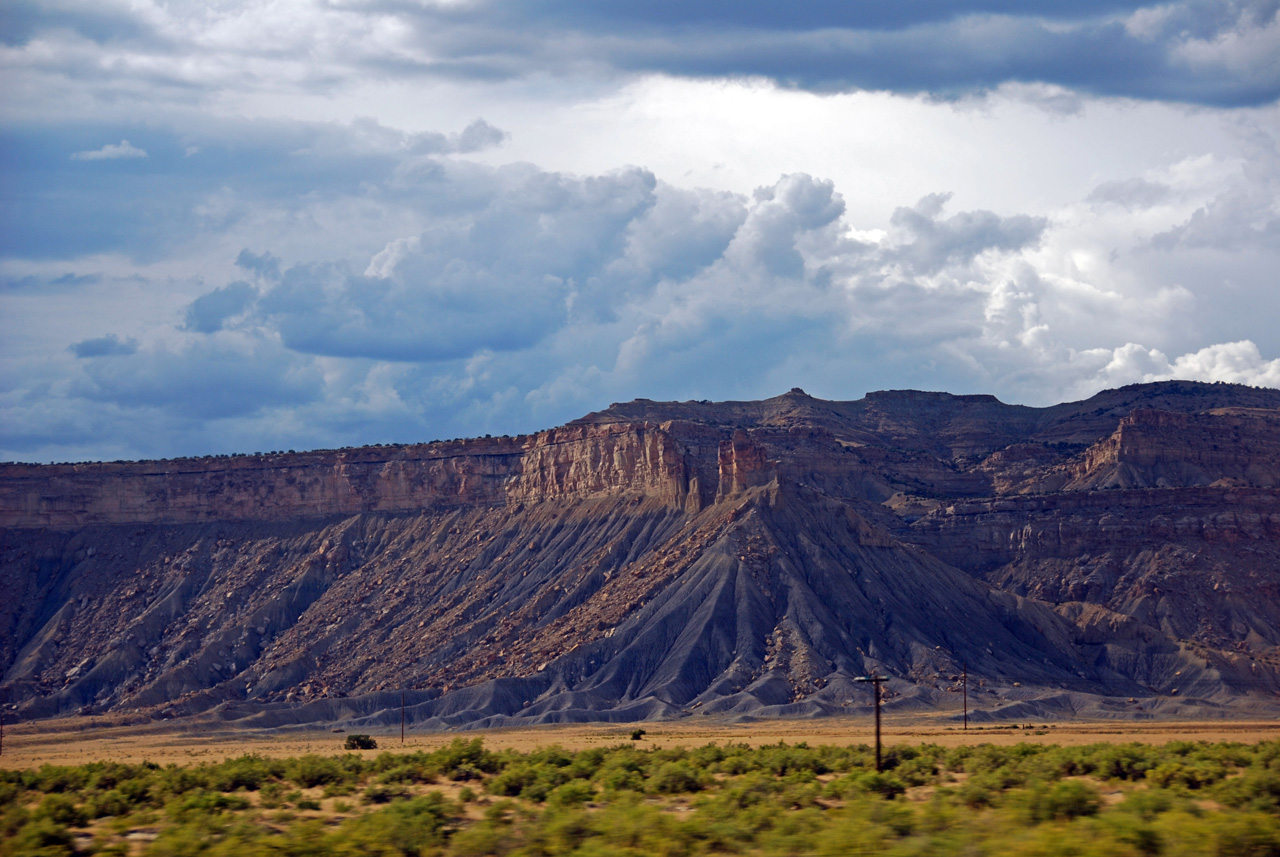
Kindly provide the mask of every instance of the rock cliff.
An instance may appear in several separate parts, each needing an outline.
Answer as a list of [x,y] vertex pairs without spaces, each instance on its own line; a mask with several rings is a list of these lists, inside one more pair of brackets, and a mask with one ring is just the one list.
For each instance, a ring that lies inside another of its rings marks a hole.
[[817,400],[798,390],[762,402],[630,402],[535,435],[401,446],[148,462],[0,467],[0,669],[8,698],[26,718],[111,710],[163,717],[206,713],[266,725],[315,720],[375,723],[406,692],[417,723],[434,726],[684,716],[804,715],[847,711],[865,696],[851,679],[874,669],[890,675],[889,703],[902,708],[955,710],[957,674],[967,667],[978,716],[1011,717],[1276,711],[1280,684],[1280,391],[1173,381],[1107,391],[1087,401],[1040,409],[1006,405],[991,397],[890,390],[848,403]]

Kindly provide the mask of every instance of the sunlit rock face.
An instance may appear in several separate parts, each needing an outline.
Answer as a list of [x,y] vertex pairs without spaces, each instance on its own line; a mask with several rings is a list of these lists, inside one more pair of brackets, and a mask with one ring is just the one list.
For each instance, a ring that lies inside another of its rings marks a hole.
[[959,713],[958,676],[967,670],[975,716],[1014,718],[1275,712],[1280,703],[1280,391],[1170,381],[1107,391],[1086,401],[1040,409],[1005,405],[991,397],[890,390],[847,403],[814,399],[798,390],[762,402],[629,402],[536,435],[329,451],[110,464],[0,466],[0,664],[6,696],[22,718],[111,711],[156,718],[207,713],[261,725],[398,718],[402,691],[415,724],[437,726],[701,716],[819,715],[864,710],[867,691],[851,679],[873,671],[888,675],[886,703],[901,710]]

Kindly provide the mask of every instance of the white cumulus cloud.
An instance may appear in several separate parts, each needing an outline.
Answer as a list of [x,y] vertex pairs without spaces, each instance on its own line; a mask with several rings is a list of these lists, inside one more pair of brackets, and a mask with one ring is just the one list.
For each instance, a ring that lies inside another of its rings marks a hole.
[[122,139],[119,144],[106,144],[101,149],[75,152],[71,155],[71,159],[87,161],[125,159],[148,158],[148,153],[144,150],[134,146],[126,139]]

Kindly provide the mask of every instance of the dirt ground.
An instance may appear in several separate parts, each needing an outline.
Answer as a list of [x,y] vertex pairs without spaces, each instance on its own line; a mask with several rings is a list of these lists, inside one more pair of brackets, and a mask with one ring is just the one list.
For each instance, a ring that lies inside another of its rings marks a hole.
[[[272,757],[341,753],[345,734],[326,731],[233,731],[221,726],[159,724],[119,725],[103,719],[87,718],[5,725],[0,753],[0,767],[12,769],[33,768],[45,764],[77,764],[102,760],[186,765],[218,761],[249,753]],[[760,721],[750,724],[682,721],[629,724],[593,724],[425,733],[409,731],[402,745],[399,728],[373,733],[381,751],[406,752],[435,749],[457,738],[482,738],[487,748],[526,751],[554,744],[574,750],[629,742],[633,728],[646,730],[639,747],[699,746],[710,743],[742,743],[760,745],[778,742],[820,744],[873,743],[874,727],[871,717]],[[935,743],[947,746],[984,743],[1011,744],[1026,742],[1065,744],[1112,742],[1164,743],[1173,740],[1254,742],[1280,738],[1280,721],[1119,721],[1039,723],[962,728],[918,718],[909,720],[886,720],[881,731],[884,743]]]

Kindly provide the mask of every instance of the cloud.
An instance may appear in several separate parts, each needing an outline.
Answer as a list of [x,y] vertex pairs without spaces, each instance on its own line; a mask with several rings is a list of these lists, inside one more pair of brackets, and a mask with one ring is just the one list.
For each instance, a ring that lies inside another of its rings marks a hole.
[[[270,238],[277,253],[296,252],[314,257],[333,245],[331,235],[321,235],[320,222],[340,221],[344,245],[367,233],[369,247],[385,245],[387,222],[412,223],[413,213],[398,204],[402,199],[418,206],[450,167],[446,162],[469,132],[474,146],[502,133],[481,120],[456,133],[412,133],[390,128],[365,118],[346,122],[298,122],[236,119],[210,123],[200,120],[184,124],[183,129],[162,128],[130,129],[130,140],[143,133],[154,156],[146,160],[145,194],[139,192],[139,174],[123,170],[94,170],[91,179],[77,163],[49,154],[78,144],[87,133],[81,125],[18,124],[0,131],[0,149],[4,154],[5,193],[0,195],[0,255],[68,259],[101,252],[123,252],[138,258],[158,258],[177,252],[196,236],[224,232],[237,247],[259,247]],[[201,152],[195,159],[178,156],[196,139]],[[300,229],[293,218],[313,219],[313,230]],[[363,195],[372,186],[383,189],[377,201]],[[436,204],[455,205],[461,200],[445,197]]]
[[1158,349],[1150,349],[1132,342],[1108,352],[1102,351],[1082,354],[1079,359],[1086,361],[1107,361],[1098,371],[1098,378],[1108,386],[1175,379],[1230,383],[1269,387],[1280,387],[1280,359],[1266,360],[1252,341],[1241,341],[1215,344],[1171,359]]
[[[1171,376],[1275,384],[1280,299],[1273,288],[1280,243],[1271,239],[1280,187],[1273,133],[1259,127],[1245,158],[1202,156],[1092,178],[1069,206],[1031,213],[974,204],[942,188],[906,197],[875,223],[851,211],[860,189],[797,170],[743,193],[681,187],[638,167],[580,174],[456,157],[468,131],[407,133],[370,120],[342,123],[245,122],[206,136],[151,130],[148,165],[146,195],[106,171],[79,171],[45,142],[85,133],[80,129],[33,132],[20,149],[19,193],[2,204],[45,229],[49,247],[10,237],[0,263],[6,357],[0,383],[0,455],[7,457],[127,457],[401,441],[535,430],[627,398],[758,398],[798,385],[829,398],[856,398],[868,390],[907,387],[990,393],[1031,405],[1084,397],[1105,386]],[[89,222],[113,230],[95,245],[57,231],[80,229],[74,210],[95,207]],[[180,158],[188,138],[200,141],[199,158]]]
[[240,251],[235,261],[236,266],[269,281],[277,281],[280,276],[280,260],[270,253],[255,254],[246,248]]
[[1096,187],[1087,197],[1088,201],[1096,203],[1107,203],[1121,206],[1128,209],[1150,208],[1169,200],[1173,192],[1168,186],[1139,177],[1106,182]]
[[1006,252],[1020,249],[1036,242],[1047,226],[1046,219],[1021,215],[1004,219],[989,211],[965,212],[944,220],[937,219],[951,195],[934,193],[910,208],[899,208],[891,217],[890,225],[903,234],[898,240],[900,248],[897,258],[914,273],[925,275],[936,273],[955,261],[973,258],[989,250]]
[[259,292],[247,282],[235,282],[205,294],[194,301],[187,310],[185,324],[186,329],[201,333],[213,333],[221,329],[227,320],[246,311]]
[[[482,191],[474,210],[436,219],[423,234],[392,240],[370,259],[361,276],[340,265],[298,265],[284,273],[280,283],[259,300],[260,320],[277,328],[288,347],[311,354],[407,361],[456,359],[484,348],[501,352],[530,347],[574,313],[609,314],[641,271],[627,271],[628,228],[656,204],[656,180],[644,170],[630,170],[584,179],[520,169],[497,172],[495,184]],[[619,265],[618,276],[611,276],[612,265]]]
[[131,339],[123,340],[113,334],[102,337],[86,340],[73,344],[70,349],[78,358],[88,358],[126,356],[134,354],[138,349],[138,341]]
[[[953,98],[992,90],[1004,84],[1046,84],[1080,93],[1220,106],[1263,105],[1280,98],[1280,69],[1274,61],[1280,41],[1275,5],[1269,0],[1179,0],[1169,3],[1123,1],[1015,3],[1008,0],[970,0],[964,4],[924,1],[889,4],[827,3],[772,9],[763,3],[590,3],[579,0],[548,0],[536,3],[397,4],[376,2],[315,5],[282,16],[273,4],[229,3],[213,14],[188,6],[115,7],[107,14],[83,4],[68,4],[53,13],[22,2],[6,30],[13,62],[23,74],[77,81],[81,95],[107,86],[101,70],[106,66],[115,95],[159,94],[180,99],[207,92],[285,90],[311,95],[357,80],[493,82],[575,77],[586,80],[654,73],[690,77],[754,77],[816,92],[879,90]],[[496,142],[478,133],[456,142],[462,151]]]
[[81,160],[85,161],[148,158],[148,153],[144,150],[131,145],[127,139],[122,139],[119,144],[108,144],[97,150],[93,150],[76,152],[71,155],[71,160]]
[[133,409],[159,410],[183,415],[188,419],[214,420],[251,415],[266,410],[302,405],[314,400],[322,391],[322,376],[317,366],[284,350],[267,339],[199,339],[174,347],[135,348],[125,354],[93,355],[86,361],[84,377],[78,382],[75,394],[85,400]]
[[482,119],[477,119],[467,126],[452,142],[452,147],[454,151],[465,153],[475,153],[500,145],[509,137],[508,133],[490,124]]

